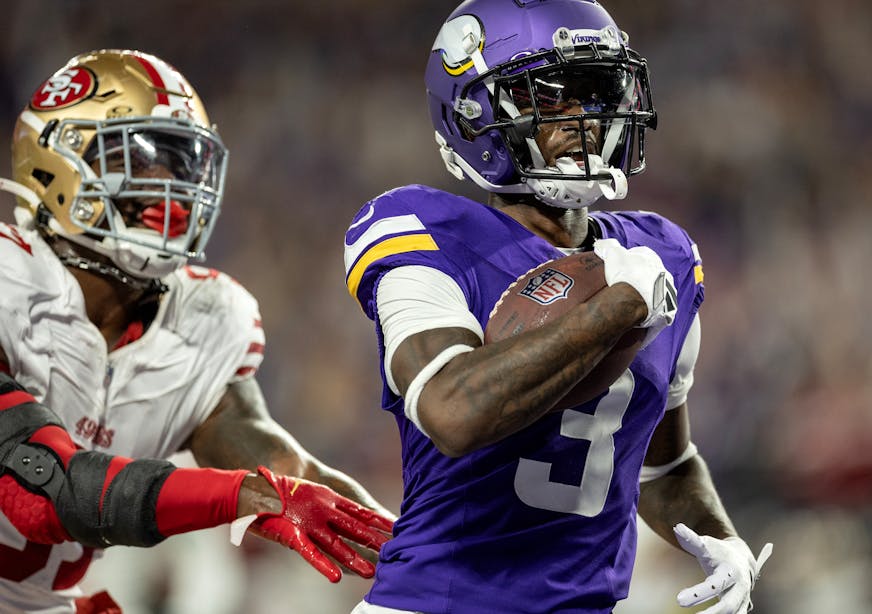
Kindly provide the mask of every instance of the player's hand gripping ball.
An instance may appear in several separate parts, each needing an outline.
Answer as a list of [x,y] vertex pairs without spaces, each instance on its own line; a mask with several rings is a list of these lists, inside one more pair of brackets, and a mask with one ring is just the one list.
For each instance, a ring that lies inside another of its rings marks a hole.
[[[606,286],[605,269],[602,259],[592,252],[581,252],[547,262],[527,272],[507,288],[492,310],[485,331],[485,343],[493,343],[540,327],[563,315],[576,306],[587,301]],[[584,403],[607,391],[609,387],[630,365],[646,336],[647,329],[633,328],[623,335],[608,354],[555,406],[555,410],[570,408]]]

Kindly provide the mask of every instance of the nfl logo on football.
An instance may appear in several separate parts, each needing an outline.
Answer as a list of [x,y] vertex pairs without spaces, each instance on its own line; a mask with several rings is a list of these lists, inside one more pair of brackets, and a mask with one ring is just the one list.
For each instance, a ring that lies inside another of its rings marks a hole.
[[546,305],[567,297],[569,290],[575,282],[572,278],[554,269],[548,268],[528,282],[528,284],[518,293],[542,305]]

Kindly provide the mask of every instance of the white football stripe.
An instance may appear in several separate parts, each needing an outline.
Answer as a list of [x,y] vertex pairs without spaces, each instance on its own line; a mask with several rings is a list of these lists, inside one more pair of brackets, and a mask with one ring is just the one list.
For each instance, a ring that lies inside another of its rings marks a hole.
[[426,228],[417,216],[413,214],[385,218],[374,222],[354,243],[345,245],[344,259],[346,275],[357,259],[369,246],[385,236],[406,232],[426,230]]
[[45,129],[45,123],[32,112],[28,110],[22,112],[20,117],[21,121],[37,133],[39,134]]

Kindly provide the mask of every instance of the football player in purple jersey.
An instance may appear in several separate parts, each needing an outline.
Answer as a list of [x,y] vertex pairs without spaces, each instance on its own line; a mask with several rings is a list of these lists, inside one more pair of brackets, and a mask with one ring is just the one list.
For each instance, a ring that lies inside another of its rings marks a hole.
[[[635,555],[637,512],[660,536],[697,557],[707,578],[677,595],[683,607],[718,599],[706,613],[743,614],[751,609],[751,589],[772,547],[767,544],[758,557],[736,533],[690,435],[687,400],[700,341],[698,310],[704,298],[702,265],[698,249],[683,229],[655,213],[587,211],[598,199],[619,200],[627,195],[627,178],[645,169],[644,134],[656,125],[646,61],[628,46],[628,37],[594,0],[468,0],[450,14],[436,36],[425,73],[430,109],[441,157],[452,175],[471,180],[490,194],[487,205],[418,184],[392,190],[365,204],[346,233],[345,261],[348,290],[375,325],[383,380],[383,408],[395,415],[402,443],[404,498],[393,539],[382,548],[374,585],[354,614],[427,612],[432,614],[500,612],[604,614],[627,595]],[[483,331],[496,301],[511,282],[534,266],[578,250],[593,250],[604,262],[607,288],[548,324],[500,342],[483,344]],[[648,329],[643,346],[628,369],[604,392],[582,405],[568,407],[558,401],[634,326]]]

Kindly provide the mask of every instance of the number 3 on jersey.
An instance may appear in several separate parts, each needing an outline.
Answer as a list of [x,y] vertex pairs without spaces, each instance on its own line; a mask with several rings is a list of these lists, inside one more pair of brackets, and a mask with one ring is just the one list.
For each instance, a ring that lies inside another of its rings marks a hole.
[[552,482],[550,478],[552,463],[520,458],[514,481],[515,492],[527,506],[590,517],[598,515],[604,507],[614,470],[614,435],[620,428],[634,389],[635,383],[632,373],[627,369],[610,387],[607,394],[600,400],[593,414],[588,414],[569,409],[563,411],[560,434],[565,437],[591,441],[580,484],[574,485]]

